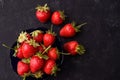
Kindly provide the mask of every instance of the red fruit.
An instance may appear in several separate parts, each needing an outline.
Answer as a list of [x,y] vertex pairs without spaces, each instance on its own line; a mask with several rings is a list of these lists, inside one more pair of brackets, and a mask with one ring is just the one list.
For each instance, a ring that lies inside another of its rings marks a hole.
[[27,40],[30,40],[31,38],[30,34],[29,34],[26,32],[21,32],[19,36],[17,41],[20,43],[22,43]]
[[29,41],[32,37],[31,36],[31,35],[27,33],[26,35]]
[[43,46],[39,45],[41,46],[38,46],[39,53],[40,51],[42,53],[44,50]]
[[32,73],[34,73],[38,71],[43,67],[44,61],[41,57],[35,56],[33,56],[30,61],[30,69]]
[[43,38],[44,35],[42,31],[38,30],[36,30],[32,32],[32,36],[35,41],[39,43],[42,42]]
[[17,50],[16,56],[20,59],[24,58],[22,51],[22,47],[19,47]]
[[45,65],[44,68],[44,72],[49,75],[56,74],[57,69],[55,61],[51,59],[47,60]]
[[53,44],[54,44],[55,40],[55,33],[51,31],[48,31],[45,35],[44,33],[43,42],[45,47],[47,47]]
[[50,9],[47,5],[46,3],[44,6],[40,6],[36,7],[37,11],[36,12],[36,17],[40,22],[45,23],[50,17],[50,13],[51,15],[50,10]]
[[61,37],[71,37],[75,36],[76,32],[77,32],[81,31],[79,30],[82,26],[86,24],[87,23],[80,24],[82,25],[75,26],[75,25],[74,21],[73,23],[69,23],[64,26],[60,31],[59,33]]
[[59,54],[57,48],[51,48],[48,52],[47,54],[50,59],[57,60],[59,58]]
[[17,65],[17,73],[21,76],[25,75],[24,74],[29,72],[29,65],[28,64],[21,61],[19,61]]
[[80,44],[76,41],[68,41],[70,42],[66,42],[64,45],[64,50],[68,52],[68,53],[72,55],[76,55],[77,53],[81,55],[84,54],[85,50],[83,46],[82,45],[78,45]]
[[35,54],[37,50],[37,47],[35,46],[40,46],[36,43],[35,42],[34,40],[30,40],[29,42],[24,42],[22,46],[22,52],[24,57],[27,58],[28,58]]
[[56,25],[58,25],[62,24],[65,19],[65,16],[63,11],[56,11],[52,14],[51,21],[52,23]]

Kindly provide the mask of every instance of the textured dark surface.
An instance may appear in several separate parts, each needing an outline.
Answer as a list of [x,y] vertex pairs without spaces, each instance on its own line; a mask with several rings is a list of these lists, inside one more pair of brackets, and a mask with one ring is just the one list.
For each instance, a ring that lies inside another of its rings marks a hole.
[[[31,28],[43,27],[50,28],[50,22],[49,22],[45,24],[41,24],[35,17],[35,10],[34,8],[39,4],[43,5],[43,4],[47,3],[51,7],[52,11],[57,10],[64,10],[66,15],[67,15],[67,19],[63,25],[68,22],[75,21],[79,23],[87,22],[88,24],[82,28],[82,32],[77,34],[76,36],[71,39],[63,39],[62,37],[62,43],[69,41],[74,39],[86,46],[87,51],[85,55],[81,56],[72,56],[74,57],[69,56],[65,56],[64,62],[60,72],[59,72],[57,76],[54,80],[120,80],[120,50],[119,52],[120,46],[120,0],[0,0],[0,76],[0,80],[21,80],[21,78],[14,72],[12,68],[10,58],[10,54],[9,56],[10,51],[5,48],[1,46],[2,43],[5,43],[10,46],[14,43],[16,39],[18,34],[23,30]],[[54,32],[58,32],[62,25],[60,26],[54,26]]]

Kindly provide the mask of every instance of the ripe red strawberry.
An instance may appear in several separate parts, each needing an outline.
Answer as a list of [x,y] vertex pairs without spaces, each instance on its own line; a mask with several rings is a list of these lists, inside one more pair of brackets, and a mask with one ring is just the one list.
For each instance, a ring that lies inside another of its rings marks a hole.
[[80,25],[76,26],[74,21],[73,23],[69,23],[64,26],[60,31],[59,33],[61,37],[73,37],[76,33],[77,32],[81,31],[79,30],[82,26],[86,24],[87,23],[84,23]]
[[22,48],[22,52],[24,57],[27,58],[28,58],[35,54],[37,50],[37,46],[39,46],[39,44],[37,44],[34,40],[30,39],[30,40],[23,43]]
[[38,46],[39,53],[40,51],[42,53],[45,49],[45,47],[44,47],[42,45]]
[[34,73],[38,71],[43,67],[44,61],[42,58],[43,57],[36,56],[32,56],[31,60],[30,61],[30,69],[32,73]]
[[28,33],[27,32],[26,36],[28,39],[29,40],[32,38],[30,34]]
[[51,59],[50,59],[48,60],[47,60],[45,65],[44,68],[44,72],[49,75],[53,75],[56,74],[57,68],[55,61]]
[[32,36],[35,41],[39,43],[42,42],[44,34],[43,33],[41,30],[36,30],[32,32]]
[[19,45],[17,42],[17,45],[13,48],[10,47],[4,44],[1,45],[9,49],[14,50],[14,52],[13,56],[19,58],[20,59],[24,58],[22,51],[21,45],[23,44]]
[[49,31],[49,29],[46,33],[45,35],[44,33],[43,42],[45,47],[47,47],[53,44],[54,44],[55,40],[55,33],[53,32],[51,31],[53,30]]
[[57,60],[59,57],[59,53],[57,48],[51,48],[48,52],[47,54],[50,59]]
[[24,74],[29,72],[30,68],[29,69],[29,64],[25,63],[21,61],[19,61],[17,65],[17,73],[21,76],[25,75]]
[[50,17],[50,13],[51,15],[50,9],[47,5],[46,3],[44,6],[40,6],[36,7],[37,11],[36,12],[36,17],[40,22],[45,23]]
[[81,45],[76,41],[68,41],[70,42],[66,42],[64,45],[64,50],[68,52],[69,54],[73,55],[80,54],[80,55],[84,54],[85,50],[83,46]]
[[24,32],[22,31],[19,36],[17,41],[20,43],[22,43],[27,40],[30,40],[31,38],[30,34],[26,32]]
[[63,11],[56,11],[52,14],[51,21],[52,23],[56,25],[58,25],[62,24],[65,19],[65,16]]
[[16,56],[20,59],[24,58],[22,51],[22,47],[20,46],[21,47],[17,48],[17,51]]

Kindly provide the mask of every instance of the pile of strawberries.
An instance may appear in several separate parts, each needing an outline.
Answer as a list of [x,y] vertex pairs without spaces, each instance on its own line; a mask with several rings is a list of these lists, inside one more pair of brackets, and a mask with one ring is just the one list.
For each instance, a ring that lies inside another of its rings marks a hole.
[[20,59],[20,61],[18,61],[17,68],[17,73],[21,76],[25,78],[25,77],[30,76],[30,75],[35,77],[38,78],[42,77],[42,76],[44,73],[49,75],[56,74],[56,72],[58,69],[56,64],[56,60],[60,58],[59,57],[60,55],[58,50],[56,45],[56,47],[51,46],[55,43],[56,38],[55,33],[49,30],[45,33],[41,30],[36,30],[30,33],[25,32],[21,32],[19,36],[18,35],[17,44],[15,48],[15,52],[14,56]]
[[[36,78],[41,78],[43,74],[50,75],[56,75],[56,71],[59,71],[59,69],[56,62],[59,59],[60,55],[60,54],[64,55],[73,55],[80,54],[80,55],[84,54],[85,50],[83,46],[76,41],[75,40],[64,43],[64,45],[62,46],[65,52],[66,53],[59,52],[59,48],[58,50],[57,46],[52,46],[55,44],[56,36],[55,32],[52,32],[52,30],[47,30],[49,31],[45,32],[41,30],[35,30],[30,33],[25,32],[21,32],[17,40],[17,44],[14,50],[15,50],[15,52],[14,56],[18,58],[19,58],[19,60],[17,64],[17,73],[24,79],[28,76],[32,76]],[[46,3],[44,6],[39,6],[35,9],[37,9],[36,14],[36,18],[42,23],[44,23],[51,19],[51,23],[55,25],[59,25],[63,23],[65,20],[65,16],[63,11],[56,11],[51,14],[50,8],[49,8]],[[61,29],[59,33],[60,36],[63,37],[70,38],[74,36],[75,36],[76,33],[80,31],[80,27],[86,24],[87,23],[84,23],[80,25],[76,26],[75,22],[71,22],[73,23],[68,23],[64,26]]]

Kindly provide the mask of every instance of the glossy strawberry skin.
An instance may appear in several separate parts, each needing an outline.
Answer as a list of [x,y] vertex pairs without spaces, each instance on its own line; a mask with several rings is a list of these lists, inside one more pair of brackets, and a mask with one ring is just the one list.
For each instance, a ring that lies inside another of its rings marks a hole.
[[76,55],[77,53],[76,48],[77,50],[78,44],[78,42],[76,41],[68,41],[70,42],[66,42],[64,45],[64,50],[68,52],[72,55]]
[[52,15],[51,20],[52,23],[56,25],[58,25],[62,24],[64,20],[61,18],[61,15],[59,11],[55,11]]
[[46,33],[43,38],[44,46],[47,47],[53,44],[54,44],[55,40],[55,36],[51,34]]
[[33,56],[30,61],[30,69],[32,73],[34,73],[38,71],[42,68],[44,64],[44,60],[41,58],[37,56]]
[[20,59],[24,58],[22,51],[22,47],[19,47],[17,50],[16,57]]
[[50,11],[46,11],[45,13],[45,11],[41,11],[37,10],[36,13],[36,17],[41,23],[45,23],[50,17],[50,13],[51,15]]
[[52,71],[56,64],[54,60],[50,59],[48,60],[47,60],[45,65],[44,68],[44,72],[49,75],[52,74]]
[[76,33],[76,32],[74,28],[71,23],[66,24],[62,29],[61,29],[59,33],[61,37],[73,37]]
[[37,49],[28,43],[24,42],[22,46],[22,51],[23,55],[25,58],[29,58],[30,57],[36,53]]
[[47,54],[50,59],[57,60],[59,57],[58,53],[57,48],[51,48],[48,52]]
[[25,63],[21,61],[19,61],[17,65],[17,73],[21,76],[22,76],[26,73],[28,73],[30,69],[28,64]]
[[35,41],[39,43],[43,41],[43,38],[44,34],[42,33],[38,33],[38,35],[32,38],[35,40]]

